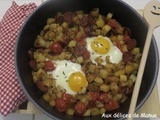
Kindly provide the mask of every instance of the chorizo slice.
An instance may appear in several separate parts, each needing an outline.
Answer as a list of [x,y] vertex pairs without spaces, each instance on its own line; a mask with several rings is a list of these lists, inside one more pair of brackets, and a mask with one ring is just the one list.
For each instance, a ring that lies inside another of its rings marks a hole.
[[133,54],[129,52],[125,52],[123,55],[122,61],[123,60],[126,64],[128,62],[132,62],[133,58]]

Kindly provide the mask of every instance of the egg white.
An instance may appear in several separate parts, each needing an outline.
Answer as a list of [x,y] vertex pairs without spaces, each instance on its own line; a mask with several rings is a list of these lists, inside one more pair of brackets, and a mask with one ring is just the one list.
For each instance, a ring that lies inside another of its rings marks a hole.
[[[106,57],[109,56],[109,60],[110,60],[109,62],[118,64],[122,59],[122,57],[123,53],[115,46],[113,44],[109,38],[108,37],[104,37],[103,38],[109,42],[110,44],[110,51],[108,53],[104,54],[100,54],[94,51],[91,47],[91,42],[94,41],[95,38],[98,38],[96,37],[92,37],[90,38],[86,38],[87,46],[86,44],[87,49],[90,53],[90,58],[92,62],[93,63],[97,64],[95,60],[97,57],[101,57],[102,61],[103,59],[102,65],[106,65]],[[103,37],[102,36],[97,36],[99,37]]]
[[84,76],[86,75],[82,72],[81,67],[81,65],[76,63],[70,62],[72,61],[64,60],[58,60],[54,61],[51,61],[56,65],[56,69],[52,71],[48,72],[48,74],[52,74],[53,77],[56,81],[56,86],[60,86],[67,91],[66,92],[66,93],[74,95],[78,93],[74,91],[69,87],[68,80],[69,77],[72,73],[77,72],[81,72]]

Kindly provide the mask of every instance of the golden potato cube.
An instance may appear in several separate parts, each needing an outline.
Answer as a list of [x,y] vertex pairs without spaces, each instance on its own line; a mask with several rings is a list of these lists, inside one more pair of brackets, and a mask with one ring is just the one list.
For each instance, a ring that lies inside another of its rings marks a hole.
[[68,45],[70,47],[75,47],[76,45],[76,41],[75,40],[71,40]]
[[50,101],[50,97],[48,93],[47,93],[42,96],[45,101],[48,102]]
[[98,108],[95,108],[91,109],[91,116],[99,115],[100,112]]
[[134,71],[134,67],[133,64],[129,63],[125,66],[124,71],[126,74],[130,74]]
[[127,76],[122,74],[120,76],[120,82],[126,82],[127,80]]
[[74,113],[74,110],[72,109],[67,109],[66,114],[71,115],[75,114]]
[[99,72],[99,75],[100,77],[105,79],[106,77],[107,79],[108,73],[105,69],[101,69]]
[[103,82],[102,78],[98,77],[97,77],[93,80],[100,85],[103,83]]
[[104,27],[103,25],[102,32],[105,36],[111,29],[112,28],[108,25],[105,25]]
[[44,71],[44,70],[40,68],[37,72],[37,74],[36,74],[38,78],[41,78],[46,76],[46,71]]
[[124,74],[124,71],[123,70],[119,70],[117,71],[113,74],[117,77],[119,77],[119,76]]
[[100,90],[104,92],[108,92],[110,90],[110,86],[105,84],[103,84],[100,86]]
[[103,28],[104,24],[105,26],[105,21],[103,19],[101,15],[98,17],[98,21],[97,19],[96,24],[99,28]]
[[82,115],[85,116],[90,116],[91,114],[91,109],[90,109],[86,110],[86,112]]

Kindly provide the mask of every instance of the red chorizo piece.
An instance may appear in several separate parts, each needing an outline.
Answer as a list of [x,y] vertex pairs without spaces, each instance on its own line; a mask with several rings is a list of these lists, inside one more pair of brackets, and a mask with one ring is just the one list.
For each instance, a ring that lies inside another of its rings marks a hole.
[[130,41],[131,40],[130,36],[126,35],[127,36],[123,36],[123,40],[125,44],[126,43]]
[[111,19],[108,21],[108,25],[111,26],[112,29],[118,29],[119,27],[119,25],[118,25],[116,20],[115,19]]
[[64,18],[61,14],[61,16],[56,17],[55,22],[60,24],[60,25],[64,22]]
[[87,108],[91,109],[89,108],[95,108],[96,106],[96,101],[92,100],[88,102],[87,107]]
[[123,56],[122,60],[126,63],[128,62],[132,62],[133,58],[133,54],[129,52],[125,52],[124,54],[123,52]]
[[32,69],[32,70],[36,72],[38,69],[37,68],[37,64],[35,60],[30,60],[29,65]]
[[31,60],[34,59],[33,52],[35,51],[32,49],[31,48],[28,52],[29,57]]
[[86,48],[84,43],[77,43],[76,47],[75,48],[75,54],[79,56],[83,56],[85,53],[87,49]]
[[77,102],[74,107],[75,114],[78,116],[82,116],[86,111],[86,105],[82,102]]
[[66,20],[67,24],[68,22],[71,27],[74,23],[74,20],[73,19],[75,15],[75,13],[70,11],[69,12],[65,12],[64,15],[64,20],[65,22]]
[[127,46],[128,50],[131,50],[136,47],[137,43],[138,42],[134,39],[131,39],[131,40],[127,42]]
[[88,36],[93,32],[93,27],[88,25],[89,26],[85,26],[84,29],[85,34]]
[[81,20],[80,23],[82,26],[87,26],[88,24],[88,16],[86,16],[84,15]]
[[96,22],[95,18],[90,15],[88,15],[88,24],[91,25],[95,24]]
[[36,84],[37,84],[37,86],[41,91],[45,93],[46,91],[47,93],[48,87],[43,84],[39,79]]

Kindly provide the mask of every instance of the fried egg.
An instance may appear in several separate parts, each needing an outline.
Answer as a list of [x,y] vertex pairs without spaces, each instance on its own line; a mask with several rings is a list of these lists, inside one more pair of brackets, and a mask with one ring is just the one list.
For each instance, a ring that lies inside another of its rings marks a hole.
[[99,37],[96,37],[86,38],[87,46],[86,44],[87,49],[90,53],[90,58],[92,62],[93,63],[97,64],[95,60],[97,57],[101,57],[102,61],[103,59],[102,65],[106,65],[106,57],[109,56],[109,62],[118,64],[122,59],[122,57],[123,53],[115,46],[113,44],[109,38],[107,37],[97,36]]
[[81,69],[81,65],[67,60],[58,60],[54,61],[51,61],[56,65],[56,69],[50,72],[50,75],[51,73],[53,77],[56,81],[56,86],[61,86],[66,92],[66,93],[74,95],[78,93],[84,93],[88,84],[87,79],[86,81],[85,75],[82,71]]

